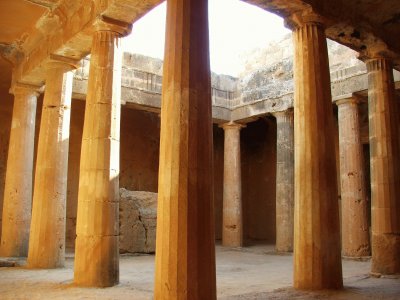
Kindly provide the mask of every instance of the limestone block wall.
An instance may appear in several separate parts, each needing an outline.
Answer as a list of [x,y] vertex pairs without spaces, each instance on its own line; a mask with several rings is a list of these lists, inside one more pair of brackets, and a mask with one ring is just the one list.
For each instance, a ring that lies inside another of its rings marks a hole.
[[155,253],[157,210],[157,193],[141,191],[130,191],[121,187],[120,192],[119,217],[119,226],[120,232],[119,245],[120,253],[130,252],[131,253]]

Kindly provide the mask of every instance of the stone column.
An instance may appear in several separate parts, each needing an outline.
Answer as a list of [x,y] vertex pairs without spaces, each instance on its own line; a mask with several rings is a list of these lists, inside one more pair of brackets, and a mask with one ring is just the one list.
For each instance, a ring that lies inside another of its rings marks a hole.
[[2,220],[2,230],[0,252],[0,256],[9,257],[21,257],[26,256],[28,252],[29,230],[31,218],[32,188],[33,167],[35,128],[37,98],[39,94],[36,87],[17,83],[12,90],[14,97],[14,102],[8,154],[4,194]]
[[131,27],[127,25],[123,28],[119,26],[99,21],[94,31],[92,43],[90,67],[81,150],[80,173],[77,215],[77,235],[75,249],[74,281],[76,285],[102,287],[113,286],[119,282],[119,248],[118,244],[119,232],[119,154],[120,132],[121,72],[122,63],[121,36],[127,34]]
[[294,26],[294,46],[295,50],[294,65],[295,95],[294,103],[295,181],[294,243],[294,287],[302,289],[342,288],[342,282],[339,214],[334,140],[333,115],[326,37],[322,20],[312,13],[305,13],[293,16]]
[[240,147],[240,130],[245,126],[233,122],[229,122],[221,126],[224,130],[225,137],[224,140],[224,161],[223,196],[223,217],[222,240],[222,245],[230,247],[241,247],[243,244],[243,224],[242,201],[241,197],[242,192],[241,183],[241,170]]
[[398,109],[395,97],[392,63],[388,60],[383,58],[375,58],[367,61],[368,76],[369,124],[370,158],[372,213],[372,273],[389,274],[400,273],[400,177],[399,144]]
[[215,250],[212,155],[213,149],[212,138],[211,93],[209,53],[208,16],[208,1],[186,0],[169,0],[167,4],[167,17],[161,119],[160,153],[158,199],[155,277],[155,290],[154,299],[211,299],[216,299]]
[[293,251],[294,211],[294,136],[293,109],[274,113],[277,123],[277,159],[276,182],[276,252],[289,252]]
[[51,61],[47,66],[46,83],[38,142],[32,214],[28,259],[28,268],[55,268],[64,266],[65,256],[65,239],[66,205],[68,157],[70,116],[73,74],[69,71],[76,67],[72,64],[60,61]]
[[368,205],[366,193],[363,152],[361,140],[359,118],[359,110],[358,108],[359,100],[356,96],[351,98],[343,99],[336,102],[338,109],[339,139],[340,165],[341,198],[342,206],[342,255],[350,257],[360,257],[370,255],[369,231],[368,220]]

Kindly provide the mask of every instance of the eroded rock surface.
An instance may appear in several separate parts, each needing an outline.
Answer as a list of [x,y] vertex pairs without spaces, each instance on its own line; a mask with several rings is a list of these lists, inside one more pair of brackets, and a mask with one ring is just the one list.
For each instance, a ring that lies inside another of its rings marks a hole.
[[157,193],[141,191],[130,191],[121,187],[120,192],[120,204],[119,208],[120,216],[120,236],[119,243],[120,253],[124,253],[128,252],[135,253],[151,253],[155,252],[156,223],[157,215]]

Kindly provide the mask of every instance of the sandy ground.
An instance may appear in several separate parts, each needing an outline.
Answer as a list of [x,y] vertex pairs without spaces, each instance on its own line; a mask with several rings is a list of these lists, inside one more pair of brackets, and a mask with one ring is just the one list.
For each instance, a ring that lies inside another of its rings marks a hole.
[[[340,291],[324,291],[314,292],[293,290],[292,285],[292,256],[274,255],[272,246],[259,245],[241,249],[229,249],[217,246],[217,279],[218,299],[339,299],[400,299],[400,279],[390,278],[375,278],[369,276],[370,262],[343,260],[343,272],[345,288]],[[80,288],[73,286],[73,255],[69,254],[67,258],[66,267],[62,269],[48,270],[34,270],[17,267],[6,267],[0,268],[0,299],[50,299],[54,300],[59,299],[152,299],[154,264],[154,255],[122,255],[120,259],[120,284],[111,288]]]

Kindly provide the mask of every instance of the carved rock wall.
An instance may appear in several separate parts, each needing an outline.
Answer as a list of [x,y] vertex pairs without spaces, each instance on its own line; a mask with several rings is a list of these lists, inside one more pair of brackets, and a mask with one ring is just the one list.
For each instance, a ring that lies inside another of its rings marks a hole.
[[120,237],[119,241],[120,253],[124,253],[128,252],[133,253],[155,253],[156,222],[157,218],[157,193],[141,191],[130,191],[121,187],[120,192],[120,204],[119,208],[120,216],[119,224],[120,232]]

